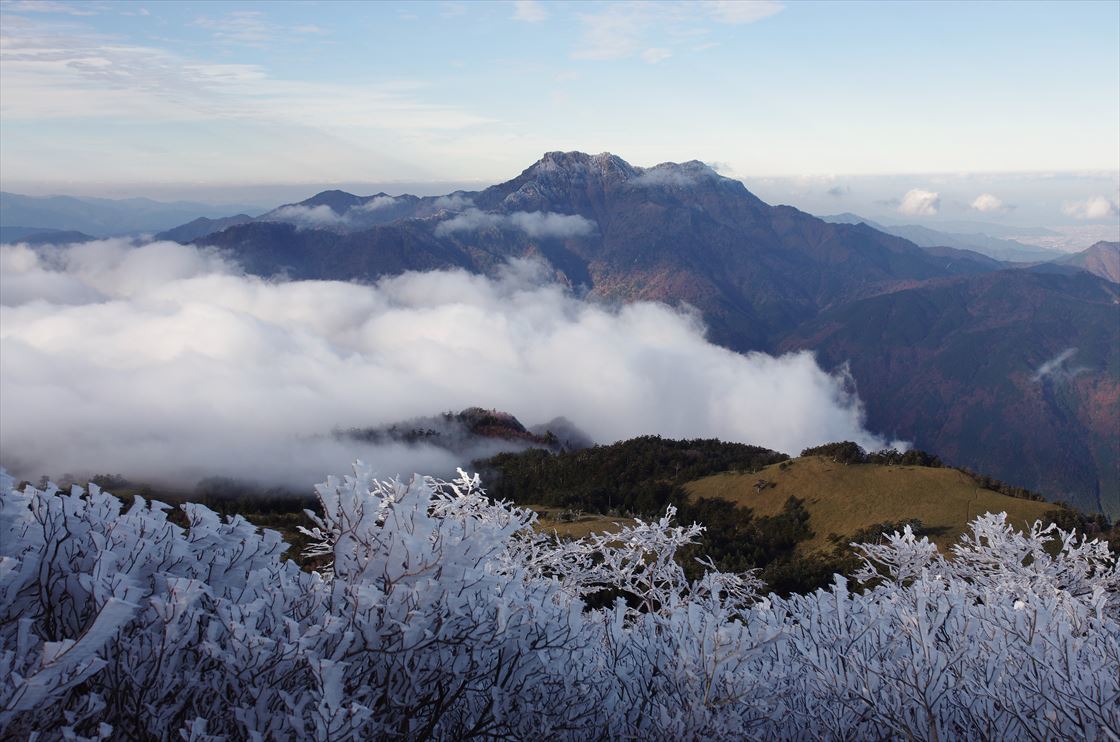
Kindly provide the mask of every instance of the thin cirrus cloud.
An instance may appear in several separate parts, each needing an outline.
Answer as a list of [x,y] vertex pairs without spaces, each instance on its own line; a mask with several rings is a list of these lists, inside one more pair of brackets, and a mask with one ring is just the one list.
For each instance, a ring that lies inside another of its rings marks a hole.
[[89,16],[96,15],[103,8],[94,4],[78,4],[59,2],[52,0],[15,0],[4,3],[4,10],[9,12],[26,13],[46,13],[76,16]]
[[1113,219],[1120,215],[1120,208],[1117,203],[1104,196],[1096,196],[1080,201],[1067,202],[1063,204],[1062,210],[1065,215],[1078,219],[1087,220]]
[[[756,22],[781,12],[785,6],[772,0],[744,0],[734,1],[713,0],[699,3],[664,2],[656,3],[612,3],[594,12],[582,13],[578,15],[582,30],[581,38],[572,53],[574,59],[605,61],[639,56],[648,63],[655,64],[669,58],[678,48],[694,50],[713,47],[715,42],[696,44],[696,35],[703,35],[712,24],[737,25]],[[688,34],[673,33],[685,27],[691,28],[694,33]]]
[[[116,43],[96,34],[66,33],[20,17],[6,18],[0,34],[4,75],[0,77],[0,109],[9,121],[37,121],[59,119],[113,119],[134,122],[255,122],[277,125],[345,130],[354,128],[431,131],[454,131],[493,122],[489,119],[455,106],[423,101],[424,82],[394,79],[373,84],[314,82],[276,77],[259,64],[198,62],[158,47]],[[195,23],[224,35],[226,41],[259,44],[267,42],[276,31],[253,11],[243,11],[233,19],[196,19]]]
[[755,22],[779,13],[784,9],[784,5],[776,0],[710,0],[699,4],[711,16],[721,22],[734,25]]
[[245,275],[213,251],[166,242],[138,246],[123,240],[104,240],[41,254],[21,245],[0,247],[0,391],[6,404],[0,422],[0,464],[21,477],[112,472],[140,480],[188,484],[207,476],[241,476],[303,488],[361,456],[385,475],[449,471],[468,462],[427,446],[381,446],[331,436],[332,430],[384,425],[475,405],[509,411],[530,425],[565,416],[601,443],[647,434],[745,441],[797,454],[803,447],[833,440],[853,440],[872,449],[888,444],[864,428],[862,406],[845,374],[827,374],[807,351],[778,357],[757,353],[741,355],[710,344],[696,315],[649,302],[614,308],[579,299],[548,279],[542,265],[516,260],[492,278],[453,271],[410,273],[365,285],[344,282],[267,280]]
[[267,15],[261,10],[233,10],[217,17],[203,15],[195,18],[189,25],[210,31],[212,39],[219,44],[248,46],[255,48],[262,48],[279,43],[288,43],[291,38],[291,33],[317,36],[330,34],[327,30],[314,23],[307,23],[287,26],[269,21]]
[[938,213],[941,199],[939,193],[919,188],[914,188],[907,192],[900,201],[897,208],[898,212],[910,216],[932,216]]
[[257,47],[262,47],[276,40],[283,29],[267,21],[264,13],[259,11],[231,11],[218,18],[202,16],[195,19],[191,25],[210,30],[215,41],[225,44],[240,44]]
[[513,4],[514,11],[513,16],[514,20],[531,23],[540,23],[548,18],[548,13],[543,4],[537,0],[515,0]]
[[650,64],[656,64],[669,58],[673,55],[672,51],[665,48],[655,47],[644,50],[641,55],[643,60]]

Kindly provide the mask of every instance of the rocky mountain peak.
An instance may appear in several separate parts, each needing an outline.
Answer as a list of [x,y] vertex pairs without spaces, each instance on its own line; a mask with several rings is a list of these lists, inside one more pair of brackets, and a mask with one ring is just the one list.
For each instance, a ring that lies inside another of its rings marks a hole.
[[722,177],[706,164],[697,160],[680,163],[669,162],[646,168],[632,165],[620,157],[608,152],[593,155],[581,152],[554,152],[547,153],[513,180],[490,189],[478,200],[480,207],[510,210],[550,210],[598,215],[608,194],[637,193],[650,188],[676,190],[715,186],[746,193],[741,183]]
[[639,174],[642,170],[631,165],[621,158],[608,152],[592,155],[581,152],[565,152],[555,151],[547,153],[522,174],[537,179],[550,179],[559,178],[567,180],[626,180]]
[[320,192],[309,198],[294,204],[287,204],[279,208],[295,206],[311,209],[320,206],[326,206],[337,215],[345,214],[347,210],[354,206],[364,202],[367,198],[336,189],[331,189]]

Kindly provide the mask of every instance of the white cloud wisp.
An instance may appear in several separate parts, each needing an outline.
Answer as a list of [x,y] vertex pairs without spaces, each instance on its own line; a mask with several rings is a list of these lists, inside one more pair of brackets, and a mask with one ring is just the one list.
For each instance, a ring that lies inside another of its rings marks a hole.
[[383,195],[379,195],[371,198],[365,202],[351,207],[351,210],[362,212],[369,212],[384,209],[392,206],[397,203],[397,199],[391,196]]
[[1083,201],[1067,202],[1063,205],[1062,210],[1065,215],[1078,219],[1090,220],[1113,219],[1120,215],[1120,208],[1116,203],[1104,196],[1094,196]]
[[932,216],[938,213],[940,206],[940,193],[916,188],[907,192],[903,197],[897,209],[902,214],[913,216]]
[[0,426],[1,464],[18,475],[118,473],[143,481],[190,483],[206,476],[250,475],[264,482],[303,487],[360,456],[386,475],[419,471],[445,472],[468,463],[434,447],[380,446],[332,437],[331,430],[376,426],[476,405],[511,412],[530,425],[565,415],[601,443],[647,434],[749,442],[796,454],[805,446],[847,438],[874,449],[887,443],[864,429],[862,407],[845,378],[822,372],[810,353],[739,355],[709,343],[695,317],[660,304],[638,303],[615,309],[583,301],[544,279],[540,265],[518,260],[493,279],[454,270],[404,274],[369,285],[313,281],[276,282],[244,275],[214,252],[171,243],[133,244],[110,239],[43,253],[24,246],[0,246],[0,390],[5,404]]
[[530,23],[539,23],[548,19],[548,12],[542,3],[537,0],[514,0],[513,5],[514,12],[513,15],[514,20]]
[[477,209],[469,208],[461,213],[439,224],[435,230],[436,236],[444,236],[458,232],[464,232],[488,228],[519,230],[534,238],[564,238],[586,236],[595,231],[595,224],[580,215],[568,215],[549,212],[515,212],[508,214],[488,213]]
[[298,204],[294,204],[281,207],[266,215],[267,220],[287,222],[306,227],[320,227],[344,225],[348,223],[347,217],[336,213],[328,206],[324,204],[310,207]]
[[990,193],[983,193],[973,200],[970,206],[972,209],[984,213],[1004,213],[1014,208],[1006,204],[998,197]]

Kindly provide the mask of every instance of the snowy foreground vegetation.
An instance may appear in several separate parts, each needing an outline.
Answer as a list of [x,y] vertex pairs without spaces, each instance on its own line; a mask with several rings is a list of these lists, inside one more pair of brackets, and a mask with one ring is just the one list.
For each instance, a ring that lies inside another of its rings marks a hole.
[[1039,525],[1024,535],[1010,528],[1002,515],[984,515],[946,560],[931,543],[905,532],[863,549],[865,589],[853,591],[841,577],[830,590],[785,599],[759,596],[755,577],[714,573],[689,586],[673,557],[700,529],[672,525],[672,509],[658,522],[637,524],[612,537],[564,543],[533,532],[531,512],[487,499],[476,478],[381,482],[359,464],[353,476],[318,486],[323,508],[312,548],[334,560],[326,574],[307,573],[283,558],[281,536],[189,503],[187,530],[168,522],[168,506],[138,499],[128,508],[98,488],[17,492],[7,475],[0,484],[0,736],[6,738],[137,739],[557,738],[717,738],[1120,739],[1120,571],[1107,546]]

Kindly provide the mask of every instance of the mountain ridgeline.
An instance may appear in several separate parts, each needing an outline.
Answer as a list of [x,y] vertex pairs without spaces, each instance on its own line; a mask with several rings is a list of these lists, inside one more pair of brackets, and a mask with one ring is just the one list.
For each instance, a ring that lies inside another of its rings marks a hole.
[[950,264],[907,241],[861,225],[830,224],[790,207],[769,207],[737,181],[723,177],[698,161],[638,169],[615,155],[551,152],[515,179],[475,193],[459,193],[436,199],[401,199],[413,209],[393,221],[365,228],[369,216],[393,207],[383,194],[358,202],[329,191],[299,204],[282,207],[256,221],[206,236],[202,241],[231,251],[251,272],[321,279],[371,279],[404,271],[455,267],[487,274],[512,257],[536,256],[548,261],[561,279],[609,299],[686,302],[704,311],[713,340],[736,350],[773,349],[789,330],[831,304],[886,291],[900,282],[989,271],[991,261],[965,254]]
[[491,275],[510,258],[533,257],[547,262],[558,280],[604,300],[685,303],[702,311],[711,340],[737,351],[813,350],[827,369],[848,363],[874,430],[907,440],[950,461],[1093,511],[1120,515],[1120,287],[1103,272],[1111,264],[1107,245],[1053,270],[1037,270],[950,245],[921,246],[863,223],[831,223],[788,206],[771,206],[699,161],[636,168],[615,155],[551,152],[513,179],[483,190],[428,197],[378,195],[363,197],[332,190],[241,223],[214,224],[218,231],[185,236],[222,250],[252,273],[311,279],[370,280],[407,271],[452,268]]

